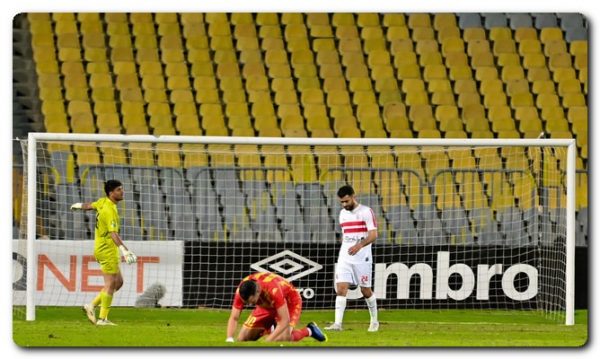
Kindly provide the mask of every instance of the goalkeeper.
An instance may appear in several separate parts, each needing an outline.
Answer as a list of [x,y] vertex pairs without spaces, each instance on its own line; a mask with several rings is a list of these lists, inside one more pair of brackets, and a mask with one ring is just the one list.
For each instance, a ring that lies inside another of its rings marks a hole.
[[[76,203],[71,206],[71,210],[95,210],[97,213],[96,217],[94,255],[101,268],[104,280],[104,287],[92,302],[83,306],[83,310],[92,323],[101,326],[116,325],[107,319],[113,298],[114,293],[123,286],[123,278],[119,266],[119,249],[128,264],[136,263],[137,256],[127,249],[118,233],[120,220],[117,207],[117,203],[123,200],[124,194],[122,183],[117,180],[109,180],[103,185],[106,196],[92,203]],[[95,309],[99,305],[101,310],[96,321]]]

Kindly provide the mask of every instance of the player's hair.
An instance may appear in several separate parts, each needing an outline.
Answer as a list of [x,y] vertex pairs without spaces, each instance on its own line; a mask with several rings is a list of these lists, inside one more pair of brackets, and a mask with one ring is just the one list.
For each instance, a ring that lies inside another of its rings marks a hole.
[[349,196],[351,196],[355,194],[355,192],[353,188],[349,185],[345,185],[341,187],[340,187],[337,193],[338,197],[341,198],[342,198],[348,195]]
[[109,180],[105,182],[104,186],[104,190],[107,196],[109,196],[110,192],[122,185],[122,184],[120,181],[116,180],[112,179],[114,180]]
[[245,301],[247,301],[249,297],[254,295],[257,291],[258,287],[257,283],[253,280],[246,280],[240,285],[239,290],[240,297]]

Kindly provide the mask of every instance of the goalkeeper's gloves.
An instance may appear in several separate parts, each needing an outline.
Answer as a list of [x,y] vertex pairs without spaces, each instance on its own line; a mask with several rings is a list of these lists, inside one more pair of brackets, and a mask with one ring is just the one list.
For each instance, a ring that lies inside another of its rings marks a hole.
[[71,205],[70,209],[73,210],[81,210],[82,208],[82,203],[73,203],[75,204]]
[[234,342],[234,338],[233,337],[229,337],[225,340],[227,341],[225,342],[232,343]]
[[119,248],[127,264],[131,264],[136,263],[137,259],[137,256],[132,252],[128,250],[122,245],[118,247]]

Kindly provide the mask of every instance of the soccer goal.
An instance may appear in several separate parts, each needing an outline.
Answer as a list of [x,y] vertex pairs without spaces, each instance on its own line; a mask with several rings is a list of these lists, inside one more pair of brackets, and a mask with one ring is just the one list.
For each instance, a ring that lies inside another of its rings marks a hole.
[[[119,205],[121,237],[138,256],[136,265],[120,264],[126,281],[112,306],[135,306],[150,288],[163,288],[154,305],[191,308],[229,308],[237,282],[253,271],[271,271],[286,277],[300,290],[307,310],[335,307],[334,273],[339,247],[339,203],[336,194],[338,187],[349,183],[355,190],[358,202],[372,208],[377,218],[378,238],[373,247],[374,289],[380,308],[524,310],[537,312],[560,323],[574,324],[575,175],[575,140],[566,139],[374,139],[207,137],[31,133],[23,144],[26,167],[22,238],[14,241],[13,261],[15,268],[12,300],[17,308],[26,308],[26,319],[35,320],[35,306],[76,306],[90,301],[103,282],[93,255],[95,214],[69,211],[71,203],[94,201],[103,196],[103,182],[115,178],[124,184],[125,198]],[[364,300],[349,301],[348,308],[364,306]],[[360,298],[360,290],[352,290],[348,299]]]

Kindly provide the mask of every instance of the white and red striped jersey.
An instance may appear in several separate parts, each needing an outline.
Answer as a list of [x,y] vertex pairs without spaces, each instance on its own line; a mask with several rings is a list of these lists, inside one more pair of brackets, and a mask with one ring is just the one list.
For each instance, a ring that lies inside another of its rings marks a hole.
[[342,231],[342,243],[339,254],[338,262],[343,261],[347,263],[362,263],[367,262],[372,263],[372,256],[371,245],[362,248],[358,253],[353,256],[348,254],[348,249],[362,240],[366,239],[369,231],[378,229],[375,216],[371,208],[362,204],[358,204],[351,212],[345,209],[340,210],[339,221]]

